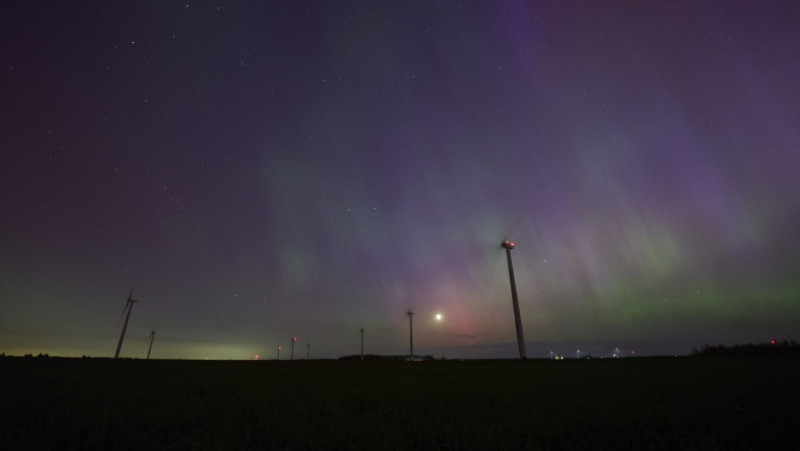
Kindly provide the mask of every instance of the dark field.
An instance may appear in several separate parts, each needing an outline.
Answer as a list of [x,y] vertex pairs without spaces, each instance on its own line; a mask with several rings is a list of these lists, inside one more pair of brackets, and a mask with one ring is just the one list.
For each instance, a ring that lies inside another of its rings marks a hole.
[[563,361],[304,362],[184,361],[30,358],[0,358],[0,449],[549,449],[800,449],[800,358],[765,356],[761,357],[701,357]]

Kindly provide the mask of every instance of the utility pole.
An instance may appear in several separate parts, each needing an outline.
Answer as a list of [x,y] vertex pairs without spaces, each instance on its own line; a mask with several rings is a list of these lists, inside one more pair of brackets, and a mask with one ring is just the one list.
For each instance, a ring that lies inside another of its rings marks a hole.
[[515,323],[520,359],[526,359],[526,353],[521,318],[515,279],[511,255],[511,251],[514,247],[514,243],[508,240],[504,240],[501,244],[502,247],[506,249],[512,297],[513,308],[515,319]]

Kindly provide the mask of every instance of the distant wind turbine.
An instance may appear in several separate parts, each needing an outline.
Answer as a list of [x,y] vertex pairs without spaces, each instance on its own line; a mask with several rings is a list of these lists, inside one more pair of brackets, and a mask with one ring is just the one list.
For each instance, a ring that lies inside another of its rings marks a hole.
[[363,327],[360,329],[361,339],[361,347],[360,360],[364,361],[364,333],[365,331]]
[[154,329],[151,331],[150,338],[150,342],[147,355],[147,359],[149,360],[151,352],[156,331]]
[[409,320],[410,343],[410,347],[409,360],[413,360],[414,355],[413,352],[413,316],[414,314],[410,309],[407,313]]
[[126,305],[123,311],[124,314],[127,309],[127,314],[125,320],[118,343],[115,354],[115,359],[120,357],[119,356],[121,348],[125,335],[132,308],[133,303],[137,302],[137,300],[132,299],[133,287],[132,287],[126,302]]

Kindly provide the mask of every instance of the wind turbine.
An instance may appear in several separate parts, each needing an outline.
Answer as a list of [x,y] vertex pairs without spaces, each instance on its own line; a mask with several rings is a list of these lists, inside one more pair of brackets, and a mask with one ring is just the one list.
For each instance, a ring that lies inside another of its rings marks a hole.
[[410,310],[408,310],[407,315],[409,319],[410,342],[410,347],[409,360],[413,360],[413,355],[414,357],[413,350],[413,317],[414,313]]
[[511,241],[506,239],[501,244],[502,247],[506,249],[511,289],[512,293],[512,300],[515,319],[515,323],[520,359],[526,359],[526,353],[521,318],[517,292],[511,254],[511,250],[514,249],[514,243]]
[[149,360],[156,331],[154,329],[151,331],[150,338],[150,342],[147,355],[147,359]]
[[290,361],[293,360],[294,349],[295,343],[297,340],[296,336],[295,338],[294,336],[291,341],[291,348],[290,357]]
[[360,360],[364,361],[364,333],[365,331],[363,327],[360,329],[361,339],[361,347]]
[[121,348],[123,342],[132,308],[133,303],[137,302],[137,300],[132,299],[133,287],[132,287],[126,302],[126,305],[123,311],[124,314],[127,309],[127,314],[121,333],[115,354],[115,359],[120,357],[119,356]]

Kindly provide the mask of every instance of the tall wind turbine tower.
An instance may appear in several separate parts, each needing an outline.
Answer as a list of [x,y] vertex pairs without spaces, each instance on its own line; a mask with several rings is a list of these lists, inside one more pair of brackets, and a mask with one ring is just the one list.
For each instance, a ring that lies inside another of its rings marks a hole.
[[413,352],[413,316],[414,314],[410,309],[407,313],[409,320],[410,342],[410,347],[409,360],[413,360],[414,353]]
[[149,360],[156,331],[154,329],[151,331],[150,338],[150,342],[147,355],[147,359]]
[[365,331],[363,327],[360,329],[361,339],[361,347],[360,360],[364,361],[364,333]]
[[123,310],[123,314],[127,309],[127,314],[121,333],[116,350],[115,355],[115,359],[119,357],[120,352],[126,331],[133,303],[138,302],[132,298],[133,288],[132,288],[127,299],[125,309]]
[[526,359],[526,353],[519,305],[514,273],[512,264],[511,251],[514,247],[514,242],[505,239],[501,244],[502,247],[506,249],[512,295],[512,300],[515,319],[515,323],[520,359]]

